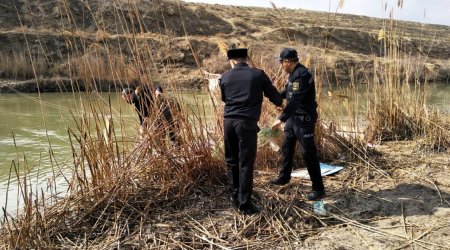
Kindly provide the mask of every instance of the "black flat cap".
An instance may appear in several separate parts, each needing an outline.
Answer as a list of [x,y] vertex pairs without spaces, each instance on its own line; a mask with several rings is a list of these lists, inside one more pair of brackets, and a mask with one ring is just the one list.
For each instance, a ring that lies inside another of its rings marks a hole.
[[246,58],[248,55],[248,49],[246,48],[237,48],[235,49],[231,49],[227,51],[227,55],[229,61],[231,59],[242,58]]
[[279,57],[275,60],[279,61],[283,60],[290,59],[298,58],[298,54],[296,50],[292,48],[284,48],[280,53]]

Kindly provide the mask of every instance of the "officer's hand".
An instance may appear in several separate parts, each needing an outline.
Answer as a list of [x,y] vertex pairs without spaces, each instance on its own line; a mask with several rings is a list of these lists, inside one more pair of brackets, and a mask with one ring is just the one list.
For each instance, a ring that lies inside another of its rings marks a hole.
[[273,131],[279,129],[280,125],[281,126],[282,123],[283,122],[277,119],[271,126],[271,128]]
[[277,106],[276,109],[278,111],[283,111],[284,109],[283,105],[279,106]]

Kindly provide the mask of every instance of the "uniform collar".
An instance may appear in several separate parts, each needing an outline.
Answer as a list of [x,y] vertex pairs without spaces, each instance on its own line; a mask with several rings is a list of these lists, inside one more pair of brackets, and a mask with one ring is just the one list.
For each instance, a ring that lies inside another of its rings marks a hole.
[[297,64],[294,68],[290,74],[291,75],[300,67],[302,66],[300,65],[302,64],[298,63]]
[[234,68],[234,69],[248,67],[248,64],[243,62],[239,62],[241,63],[237,63]]

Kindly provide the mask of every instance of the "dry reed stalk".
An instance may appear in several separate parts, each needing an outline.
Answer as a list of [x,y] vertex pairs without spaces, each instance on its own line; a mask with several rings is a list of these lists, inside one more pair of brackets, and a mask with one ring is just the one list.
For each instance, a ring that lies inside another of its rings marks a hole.
[[[319,218],[312,213],[310,205],[299,198],[304,184],[300,183],[293,189],[291,185],[275,190],[261,185],[267,181],[267,176],[256,176],[256,196],[263,209],[262,214],[255,216],[243,216],[231,209],[225,194],[225,168],[221,153],[221,108],[214,110],[217,117],[213,127],[208,125],[204,113],[190,115],[186,106],[181,106],[181,112],[171,107],[182,135],[182,144],[178,147],[170,146],[158,127],[150,126],[148,137],[131,147],[123,146],[124,123],[120,122],[118,126],[109,126],[110,115],[118,116],[119,121],[123,119],[123,111],[114,111],[110,105],[96,101],[96,74],[112,74],[114,79],[127,78],[119,65],[140,72],[147,72],[149,68],[155,67],[155,62],[143,55],[152,55],[151,46],[145,46],[141,52],[135,30],[128,26],[127,18],[132,18],[132,24],[138,24],[141,29],[145,29],[135,2],[128,2],[132,10],[129,14],[119,9],[115,14],[122,27],[131,35],[126,37],[126,46],[132,53],[131,63],[125,63],[120,52],[117,61],[114,53],[107,51],[107,61],[97,57],[86,61],[83,77],[91,81],[88,98],[79,100],[79,105],[71,111],[77,127],[69,130],[74,158],[74,177],[70,183],[70,192],[65,199],[49,205],[43,214],[42,206],[31,203],[28,190],[24,190],[26,205],[23,216],[14,218],[7,217],[6,232],[4,239],[11,248],[60,248],[70,246],[79,248],[96,247],[189,248],[252,248],[269,249],[276,242],[287,248],[296,248],[306,238],[317,233],[321,228],[335,226],[337,221],[386,235],[383,231],[339,215],[331,214],[331,218]],[[345,186],[347,190],[361,185],[367,176],[377,174],[379,178],[390,178],[390,171],[377,166],[380,160],[374,150],[366,147],[359,138],[338,133],[339,124],[327,126],[319,122],[317,131],[323,159],[335,160],[342,153],[351,155],[348,170],[337,185]],[[273,65],[265,64],[252,53],[254,65],[267,71],[277,86],[282,86],[283,77],[280,71],[273,71]],[[277,155],[273,152],[261,148],[258,166],[274,166]],[[262,126],[268,125],[277,113],[265,103],[261,120]],[[74,58],[82,58],[90,49],[82,47],[74,53]],[[27,188],[28,178],[16,176],[24,182],[20,187]],[[154,78],[144,73],[147,84],[151,84]],[[169,87],[177,94],[177,85],[171,81]],[[356,119],[352,111],[348,111],[350,119]],[[418,238],[417,242],[425,245],[429,243]],[[392,109],[393,113],[405,112],[400,109]],[[72,20],[72,13],[67,12],[67,19]],[[317,81],[319,93],[323,90]],[[325,122],[326,115],[322,114],[321,118]],[[395,238],[410,239],[394,235]],[[69,68],[73,69],[74,65],[69,63]],[[128,80],[120,83],[126,85]],[[318,79],[326,77],[318,75]]]
[[[426,105],[427,79],[421,80],[419,75],[413,75],[413,72],[418,72],[417,68],[422,69],[426,67],[426,58],[419,60],[413,61],[411,57],[405,56],[401,52],[402,46],[395,20],[390,20],[389,25],[383,28],[378,40],[382,41],[385,57],[376,60],[374,67],[374,79],[369,85],[369,89],[374,92],[368,93],[367,115],[368,125],[365,132],[367,141],[406,140],[416,140],[424,138],[422,147],[429,148],[433,150],[442,151],[449,147],[448,141],[449,141],[448,127],[442,114],[435,110],[430,110]],[[429,115],[430,111],[433,115],[431,119]],[[435,118],[435,122],[430,120]]]
[[45,59],[45,57],[39,56],[34,56],[30,59],[29,55],[22,52],[13,51],[11,52],[4,52],[0,53],[0,70],[2,78],[23,79],[27,79],[34,78],[34,72],[30,65],[32,61],[35,66],[36,73],[38,76],[47,75],[49,67],[48,63]]

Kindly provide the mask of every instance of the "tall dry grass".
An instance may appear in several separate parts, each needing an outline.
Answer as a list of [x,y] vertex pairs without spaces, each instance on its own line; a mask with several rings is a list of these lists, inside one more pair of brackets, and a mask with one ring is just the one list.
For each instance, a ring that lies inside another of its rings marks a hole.
[[16,50],[12,51],[0,51],[0,77],[4,78],[17,79],[27,79],[48,75],[51,64],[46,58],[45,56],[41,56],[37,55],[31,57],[26,51],[21,51]]
[[[147,44],[142,45],[134,32],[123,19],[129,17],[119,9],[116,17],[123,29],[129,31],[126,49],[132,52],[130,58],[124,59],[125,52],[111,53],[106,42],[100,44],[101,49],[92,52],[92,48],[80,47],[67,62],[75,84],[79,78],[91,84],[87,89],[87,98],[82,98],[79,92],[72,93],[77,105],[70,110],[77,126],[67,129],[72,148],[72,178],[68,179],[69,188],[66,197],[58,200],[53,193],[46,194],[39,190],[31,190],[27,176],[19,175],[18,166],[13,166],[15,177],[21,180],[19,188],[23,191],[24,209],[17,217],[6,213],[2,240],[7,248],[118,248],[123,246],[133,248],[223,248],[236,246],[270,248],[275,241],[289,248],[292,241],[300,241],[313,234],[315,229],[327,225],[323,220],[314,216],[304,203],[297,202],[299,191],[292,193],[288,190],[268,191],[263,195],[255,195],[266,209],[257,217],[245,217],[226,213],[215,207],[205,212],[205,206],[209,204],[202,197],[219,202],[225,191],[225,165],[223,160],[221,127],[222,119],[220,102],[215,110],[217,119],[211,124],[207,122],[206,113],[192,112],[193,108],[183,104],[175,80],[168,79],[166,88],[181,105],[181,112],[172,106],[175,122],[179,127],[180,146],[171,145],[163,134],[163,127],[151,123],[144,139],[137,141],[127,135],[123,118],[126,108],[115,110],[110,106],[110,100],[101,101],[95,87],[100,76],[115,80],[117,89],[130,84],[129,78],[141,74],[145,80],[142,84],[152,85],[159,75],[148,72],[157,65],[151,56],[154,50]],[[377,65],[375,70],[379,79],[370,85],[376,93],[369,103],[367,136],[374,139],[381,138],[387,127],[392,138],[420,134],[428,136],[440,145],[441,141],[435,138],[445,138],[444,130],[417,129],[407,105],[423,97],[417,92],[416,96],[398,96],[412,90],[402,79],[402,68],[388,63]],[[346,105],[344,113],[351,126],[332,119],[334,115],[321,112],[316,131],[316,138],[323,160],[336,161],[346,155],[345,161],[361,162],[388,179],[388,174],[377,166],[374,157],[377,153],[368,147],[359,136],[359,116],[356,106]],[[272,53],[260,53],[253,49],[251,57],[252,65],[265,70],[280,90],[286,77],[273,60]],[[257,165],[276,171],[280,155],[267,148],[259,149]],[[310,60],[315,72],[319,107],[324,96],[322,83],[327,76],[318,74],[323,66],[318,59],[304,54],[303,59]],[[260,126],[268,126],[279,113],[265,101]],[[214,220],[224,224],[233,221],[230,227],[233,237],[225,239],[221,235],[227,232],[217,232]],[[129,5],[134,20],[142,27],[140,13],[135,2],[130,0]],[[428,112],[428,120],[440,124],[441,115],[435,112]],[[343,183],[357,182],[366,177],[356,170],[356,175]],[[379,59],[384,62],[399,60],[400,56],[396,54],[391,58]],[[198,102],[195,110],[205,110],[204,103]],[[419,102],[419,106],[411,109],[418,114],[424,102]],[[164,70],[170,71],[170,60]],[[67,19],[75,14],[68,12]],[[233,217],[224,221],[221,217]],[[403,126],[411,121],[412,126]],[[155,108],[152,113],[161,112]],[[205,223],[213,223],[211,228]],[[335,218],[329,222],[335,223]]]
[[[136,142],[126,135],[123,119],[125,109],[115,110],[110,106],[110,100],[100,100],[96,87],[100,79],[115,80],[118,92],[123,87],[131,85],[134,78],[143,80],[140,84],[153,85],[157,75],[149,73],[156,64],[150,56],[154,53],[153,48],[146,43],[141,44],[135,33],[128,28],[126,22],[120,22],[124,30],[130,30],[124,50],[131,51],[131,57],[124,58],[125,52],[114,53],[109,50],[109,44],[104,41],[94,48],[83,46],[73,48],[63,69],[73,80],[74,89],[81,89],[78,82],[80,80],[87,84],[85,96],[77,92],[73,94],[76,105],[69,110],[77,126],[67,129],[73,156],[72,177],[67,179],[69,187],[65,199],[54,199],[55,193],[46,194],[41,190],[30,190],[31,185],[27,180],[27,175],[23,176],[17,171],[16,178],[22,179],[18,187],[23,191],[24,209],[17,217],[5,212],[3,238],[6,247],[15,248],[47,248],[62,247],[70,245],[74,247],[91,245],[100,239],[105,239],[112,236],[117,240],[125,235],[145,230],[142,222],[159,202],[173,202],[192,193],[199,185],[204,187],[225,183],[225,173],[223,161],[215,155],[221,155],[216,129],[208,124],[204,113],[192,113],[191,108],[181,104],[181,111],[176,107],[171,107],[178,130],[179,146],[171,145],[163,132],[164,128],[159,124],[151,124],[143,140]],[[172,93],[172,98],[182,104],[179,89],[173,78],[164,83],[165,91]],[[25,54],[9,67],[17,69],[16,74],[28,74],[25,68],[29,63]],[[130,15],[141,17],[135,2],[129,2]],[[116,19],[129,18],[118,11]],[[204,104],[199,103],[198,109],[205,110]],[[151,113],[156,114],[162,111],[155,108]],[[75,13],[66,13],[68,20]],[[126,225],[128,231],[123,231],[122,225]],[[32,62],[40,59],[30,58]]]
[[396,20],[389,20],[380,32],[379,39],[382,45],[381,49],[384,56],[379,58],[374,58],[375,63],[373,70],[374,79],[370,81],[367,90],[368,101],[367,106],[367,125],[365,133],[366,139],[371,142],[375,141],[402,140],[413,140],[420,141],[419,147],[439,151],[449,149],[450,135],[447,131],[449,127],[444,114],[435,109],[428,107],[427,102],[428,74],[433,73],[427,68],[427,57],[413,57],[402,52],[402,41]]

